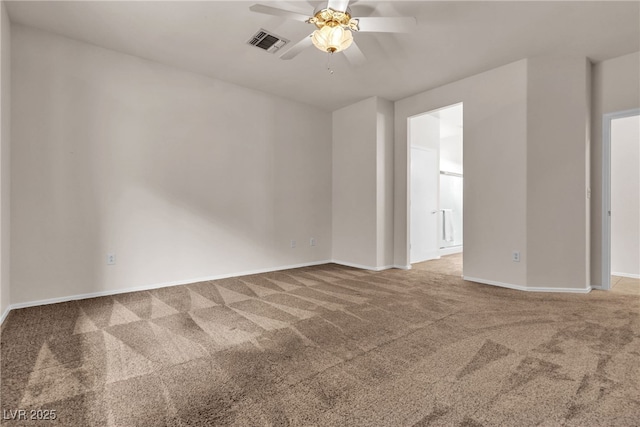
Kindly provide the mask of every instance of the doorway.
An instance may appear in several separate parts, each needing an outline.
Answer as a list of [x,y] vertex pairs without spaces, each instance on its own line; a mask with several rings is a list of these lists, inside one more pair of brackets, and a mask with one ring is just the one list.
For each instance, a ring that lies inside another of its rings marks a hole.
[[411,264],[437,259],[444,255],[462,254],[463,247],[463,103],[453,105],[413,116],[408,119],[408,140],[410,160],[409,225],[409,247]]
[[608,290],[621,285],[629,285],[637,287],[640,283],[640,208],[640,108],[615,113],[605,114],[603,125],[603,240],[603,266],[602,289]]

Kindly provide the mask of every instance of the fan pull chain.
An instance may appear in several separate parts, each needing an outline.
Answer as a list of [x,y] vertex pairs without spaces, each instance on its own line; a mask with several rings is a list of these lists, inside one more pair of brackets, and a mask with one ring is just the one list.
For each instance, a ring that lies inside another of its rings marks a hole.
[[332,75],[334,74],[334,72],[331,68],[330,60],[331,60],[333,53],[334,52],[328,52],[327,61],[327,70],[331,76]]

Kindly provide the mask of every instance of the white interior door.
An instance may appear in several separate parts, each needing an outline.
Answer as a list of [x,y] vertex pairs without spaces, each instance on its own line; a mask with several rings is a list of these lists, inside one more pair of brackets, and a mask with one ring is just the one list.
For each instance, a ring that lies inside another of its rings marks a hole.
[[[607,113],[603,115],[603,143],[602,184],[602,269],[601,286],[593,286],[595,287],[607,290],[611,289],[611,273],[621,273],[612,269],[612,225],[612,216],[617,214],[611,211],[615,208],[612,205],[612,169],[613,165],[612,152],[612,141],[613,121],[636,116],[640,116],[640,109],[627,110],[611,113]],[[630,165],[626,164],[615,168],[619,171],[623,171],[627,170],[637,172],[637,165]],[[622,196],[622,204],[616,208],[617,211],[621,207],[631,207],[632,205]],[[621,157],[626,157],[638,159],[636,150],[635,153],[627,153]],[[623,229],[624,234],[632,232],[629,228]],[[640,216],[631,214],[636,222]],[[634,245],[637,255],[637,237]],[[635,222],[638,226],[637,230],[640,230],[640,223]],[[636,254],[634,261],[637,261],[638,257]],[[629,184],[635,180],[629,179]],[[634,192],[637,198],[637,189]],[[638,141],[637,132],[635,140]]]
[[410,262],[414,263],[439,258],[439,237],[438,233],[439,215],[439,154],[437,150],[411,147],[411,191],[410,198],[411,202],[410,217]]
[[635,278],[640,278],[640,142],[640,115],[614,119],[611,123],[611,189],[610,193],[611,203],[611,275]]

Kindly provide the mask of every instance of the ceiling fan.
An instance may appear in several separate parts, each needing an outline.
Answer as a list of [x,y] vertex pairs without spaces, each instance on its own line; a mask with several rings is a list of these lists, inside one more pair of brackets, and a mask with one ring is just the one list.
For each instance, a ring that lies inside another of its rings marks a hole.
[[353,32],[385,32],[389,33],[402,32],[407,32],[416,26],[416,17],[353,17],[349,5],[349,0],[329,0],[326,4],[322,3],[314,9],[312,17],[300,13],[265,5],[255,4],[250,7],[251,11],[295,20],[315,25],[316,29],[308,36],[296,43],[279,57],[286,60],[293,58],[307,48],[313,45],[321,51],[330,53],[343,52],[350,63],[357,64],[362,63],[366,58],[353,39]]

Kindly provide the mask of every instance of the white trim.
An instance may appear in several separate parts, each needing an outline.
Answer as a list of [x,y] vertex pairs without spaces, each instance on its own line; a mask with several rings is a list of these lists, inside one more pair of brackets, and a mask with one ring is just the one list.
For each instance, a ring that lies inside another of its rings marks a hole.
[[[405,201],[404,199],[406,209],[405,214],[405,244],[404,261],[411,265],[411,186],[412,182],[411,175],[411,123],[412,119],[418,116],[418,115],[406,117],[406,124],[405,124],[407,131],[405,145],[406,143],[406,165],[405,178],[406,182]],[[394,252],[394,259],[398,258]],[[421,112],[419,115],[426,114]],[[395,152],[394,154],[394,163],[395,161]]]
[[426,259],[418,260],[411,262],[411,264],[416,264],[431,261],[437,260],[441,259],[440,251],[438,248],[438,251],[430,253],[433,255],[431,255],[427,258]]
[[501,287],[518,290],[522,291],[526,291],[529,289],[525,286],[518,285],[506,283],[494,281],[482,279],[466,276],[462,275],[463,280],[489,285]]
[[610,279],[611,275],[611,225],[609,212],[611,207],[611,122],[616,119],[640,115],[640,109],[631,109],[622,111],[603,114],[602,132],[602,156],[603,160],[602,167],[602,207],[601,211],[602,219],[602,249],[601,247],[602,271],[601,278],[602,282],[601,289],[606,290],[611,290],[611,283]]
[[456,107],[459,105],[463,105],[464,104],[463,100],[455,103],[441,107],[431,110],[413,115],[408,117],[409,119],[414,118],[415,118],[429,114],[433,114],[445,109]]
[[4,321],[10,310],[57,303],[119,294],[133,292],[152,290],[172,286],[183,285],[205,281],[222,279],[233,277],[240,277],[248,275],[266,273],[276,271],[281,271],[298,268],[332,263],[332,260],[324,260],[306,263],[268,268],[249,271],[188,279],[134,287],[80,294],[53,298],[19,303],[9,305],[0,319],[0,324]]
[[349,267],[372,271],[380,271],[389,269],[395,267],[391,265],[377,267],[367,266],[363,265],[354,263],[347,262],[336,260],[332,260],[331,263],[333,263]]
[[411,270],[412,268],[413,267],[409,264],[410,265],[393,265],[393,268],[395,268],[403,270]]
[[12,306],[10,305],[8,306],[7,306],[5,310],[0,317],[0,325],[2,325],[2,324],[8,315],[12,308]]
[[516,290],[532,292],[539,292],[572,293],[588,293],[591,291],[591,287],[581,289],[579,288],[563,288],[541,287],[531,287],[500,282],[470,277],[468,276],[463,276],[463,280],[469,281],[495,286],[507,288]]
[[619,272],[612,272],[611,275],[613,276],[617,276],[627,278],[640,279],[640,274],[621,273]]
[[440,256],[445,256],[460,253],[464,252],[463,251],[463,247],[464,246],[460,245],[458,246],[448,247],[440,249]]

